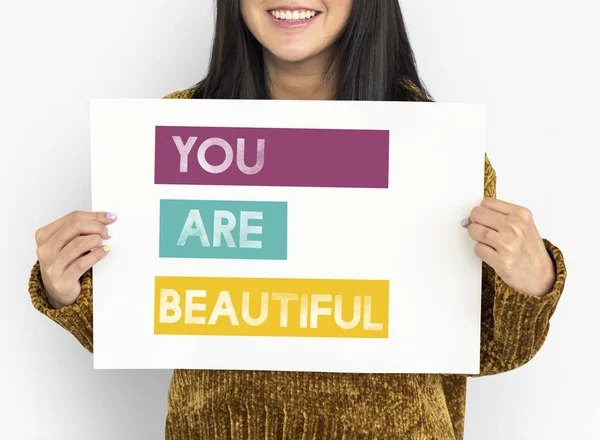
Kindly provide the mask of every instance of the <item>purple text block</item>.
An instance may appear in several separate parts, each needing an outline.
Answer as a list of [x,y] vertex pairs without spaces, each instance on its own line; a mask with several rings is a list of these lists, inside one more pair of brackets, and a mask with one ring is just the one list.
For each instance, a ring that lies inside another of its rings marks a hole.
[[373,188],[387,188],[389,173],[389,130],[251,128],[157,126],[155,149],[155,184],[162,184],[324,187]]

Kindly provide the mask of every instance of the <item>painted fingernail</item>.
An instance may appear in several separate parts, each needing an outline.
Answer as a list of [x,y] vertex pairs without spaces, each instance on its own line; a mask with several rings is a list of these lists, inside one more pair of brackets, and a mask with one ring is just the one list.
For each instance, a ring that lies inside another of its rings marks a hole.
[[111,250],[111,246],[109,245],[104,245],[103,248],[107,253]]
[[115,220],[117,218],[116,214],[112,213],[107,213],[106,218],[107,216],[107,219],[111,220]]
[[106,231],[109,238],[112,237],[112,230],[110,228],[106,228]]
[[465,218],[461,221],[461,225],[463,226],[467,226],[469,222],[469,218],[467,218],[469,217]]

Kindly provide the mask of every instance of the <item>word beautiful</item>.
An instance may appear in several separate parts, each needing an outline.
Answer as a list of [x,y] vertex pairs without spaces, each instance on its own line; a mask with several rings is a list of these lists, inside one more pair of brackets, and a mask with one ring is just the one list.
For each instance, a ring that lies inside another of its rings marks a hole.
[[[155,184],[230,186],[234,185],[255,186],[347,188],[388,188],[389,132],[380,130],[341,130],[192,127],[156,127]],[[164,334],[388,338],[389,280],[255,278],[155,277],[155,334]],[[160,203],[159,258],[195,258],[284,261],[281,266],[293,273],[309,272],[311,262],[296,258],[292,264],[288,259],[288,249],[312,232],[303,227],[292,237],[288,237],[288,201],[201,200],[162,199]],[[363,155],[366,145],[370,155]],[[233,273],[236,265],[228,265]]]
[[[172,277],[155,277],[155,334],[201,334],[214,335],[348,337],[387,338],[388,294],[389,282],[377,280],[275,279],[244,278]],[[335,292],[331,293],[317,293],[313,292]]]

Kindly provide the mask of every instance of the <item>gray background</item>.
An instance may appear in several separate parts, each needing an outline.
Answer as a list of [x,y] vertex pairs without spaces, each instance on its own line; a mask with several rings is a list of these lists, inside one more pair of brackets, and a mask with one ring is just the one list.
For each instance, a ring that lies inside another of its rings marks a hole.
[[[102,2],[22,0],[2,3],[0,22],[1,59],[0,104],[1,143],[0,188],[2,199],[0,263],[4,315],[0,321],[0,409],[3,439],[163,439],[170,371],[94,371],[91,357],[72,336],[33,309],[27,291],[28,272],[35,261],[34,230],[72,210],[90,210],[89,98],[155,98],[192,85],[204,75],[212,36],[212,3],[207,0],[148,1],[108,0]],[[600,385],[598,377],[599,247],[599,200],[598,71],[597,45],[600,33],[596,25],[600,4],[589,0],[508,0],[501,2],[426,0],[404,0],[403,7],[422,75],[438,101],[486,103],[489,117],[488,155],[498,174],[498,198],[531,208],[541,234],[562,248],[567,260],[568,284],[552,322],[549,338],[539,354],[526,366],[506,374],[469,381],[465,439],[600,439]]]

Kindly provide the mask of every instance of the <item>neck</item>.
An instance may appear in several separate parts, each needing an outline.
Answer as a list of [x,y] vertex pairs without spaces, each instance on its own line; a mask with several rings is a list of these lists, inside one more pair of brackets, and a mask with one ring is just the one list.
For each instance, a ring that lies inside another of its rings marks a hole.
[[333,99],[335,92],[334,86],[335,82],[331,79],[325,81],[324,74],[329,55],[328,53],[323,53],[309,59],[298,62],[288,62],[277,58],[270,52],[264,49],[264,59],[266,72],[271,95],[273,99],[286,100],[326,100]]

